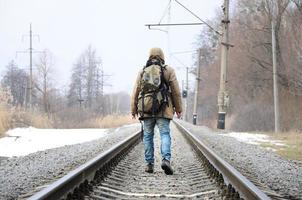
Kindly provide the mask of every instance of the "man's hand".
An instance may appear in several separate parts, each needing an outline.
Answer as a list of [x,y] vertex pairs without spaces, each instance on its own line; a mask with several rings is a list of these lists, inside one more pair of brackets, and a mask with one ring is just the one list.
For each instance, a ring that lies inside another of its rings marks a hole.
[[180,112],[176,112],[177,118],[180,119],[182,117],[182,113]]

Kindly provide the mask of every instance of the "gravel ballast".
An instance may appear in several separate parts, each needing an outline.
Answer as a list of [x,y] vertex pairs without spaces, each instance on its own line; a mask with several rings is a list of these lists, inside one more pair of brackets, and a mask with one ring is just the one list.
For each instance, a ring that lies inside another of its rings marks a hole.
[[[114,129],[106,136],[97,140],[74,145],[71,145],[30,154],[26,156],[8,158],[0,158],[0,200],[8,200],[20,198],[25,198],[46,186],[92,158],[108,149],[113,145],[129,136],[140,129],[139,125],[135,126],[127,126],[122,128]],[[226,137],[223,132],[216,132],[206,127],[193,125],[182,121],[178,121],[203,142],[212,149],[220,156],[242,173],[247,173],[255,177],[270,188],[278,193],[291,199],[302,199],[302,166],[297,164],[293,161],[284,159],[275,153],[267,150],[259,146],[243,143],[231,137]]]
[[297,164],[295,161],[288,160],[281,157],[276,153],[255,145],[240,142],[234,138],[224,136],[223,132],[216,132],[204,126],[195,126],[189,123],[183,121],[179,121],[180,123],[215,152],[242,173],[249,174],[256,177],[259,180],[277,193],[290,199],[302,199],[302,166]]
[[51,149],[30,154],[26,156],[7,158],[9,159],[1,158],[0,163],[0,200],[10,200],[20,198],[24,198],[44,187],[59,178],[65,175],[70,171],[108,149],[115,144],[123,140],[140,129],[140,124],[109,130],[109,134],[99,139],[79,144],[72,145]]

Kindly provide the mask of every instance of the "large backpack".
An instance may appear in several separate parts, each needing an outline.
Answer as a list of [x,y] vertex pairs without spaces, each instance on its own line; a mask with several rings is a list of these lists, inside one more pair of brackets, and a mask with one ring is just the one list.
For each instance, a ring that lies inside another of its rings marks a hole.
[[143,70],[141,77],[140,86],[140,92],[138,98],[138,111],[143,119],[145,113],[154,117],[162,110],[162,114],[165,108],[168,104],[168,86],[164,78],[164,67],[159,59],[150,59],[147,63]]

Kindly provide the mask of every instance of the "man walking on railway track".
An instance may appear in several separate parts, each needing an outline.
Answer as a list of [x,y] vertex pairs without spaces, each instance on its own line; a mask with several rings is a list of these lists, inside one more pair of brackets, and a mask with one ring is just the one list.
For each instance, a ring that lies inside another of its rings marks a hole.
[[132,117],[135,118],[139,114],[139,119],[143,121],[144,132],[143,136],[145,155],[145,159],[146,165],[145,172],[153,173],[154,169],[154,128],[157,124],[160,133],[161,143],[161,152],[162,162],[161,167],[167,175],[173,175],[173,170],[170,164],[171,154],[170,120],[172,120],[175,112],[178,118],[181,118],[182,108],[182,104],[179,86],[174,69],[166,65],[165,64],[165,60],[163,52],[160,48],[152,48],[150,51],[147,63],[139,73],[134,87],[131,99],[131,109]]

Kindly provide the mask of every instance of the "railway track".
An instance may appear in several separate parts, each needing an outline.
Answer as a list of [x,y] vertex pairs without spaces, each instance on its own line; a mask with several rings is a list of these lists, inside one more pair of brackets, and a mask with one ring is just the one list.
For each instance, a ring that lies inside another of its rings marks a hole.
[[46,199],[83,199],[87,200],[102,199],[270,199],[277,196],[267,191],[268,196],[258,188],[231,166],[212,152],[212,151],[199,141],[187,130],[176,122],[176,127],[172,124],[172,165],[175,173],[171,176],[166,176],[160,167],[161,161],[159,150],[159,133],[155,134],[155,169],[153,174],[149,174],[144,172],[143,144],[140,139],[140,132],[134,134],[124,141],[120,143],[66,175],[46,188],[29,198],[29,200]]

